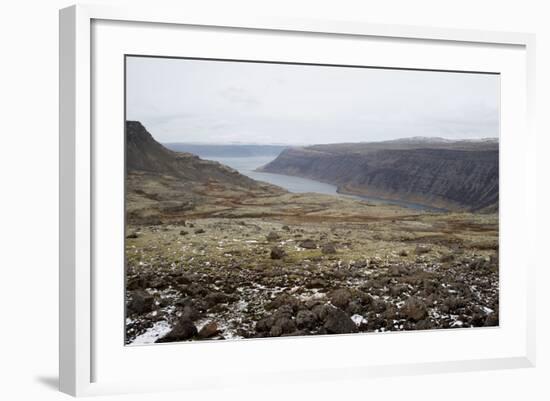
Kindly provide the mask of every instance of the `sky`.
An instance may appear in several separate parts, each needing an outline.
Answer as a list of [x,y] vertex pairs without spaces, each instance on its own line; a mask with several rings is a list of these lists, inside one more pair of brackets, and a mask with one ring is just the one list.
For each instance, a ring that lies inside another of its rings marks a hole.
[[498,75],[304,65],[295,65],[141,57],[128,57],[126,64],[126,119],[140,121],[159,143],[182,142],[219,144],[242,143],[300,145],[326,143],[379,141],[418,136],[454,139],[499,137],[499,110],[500,84]]

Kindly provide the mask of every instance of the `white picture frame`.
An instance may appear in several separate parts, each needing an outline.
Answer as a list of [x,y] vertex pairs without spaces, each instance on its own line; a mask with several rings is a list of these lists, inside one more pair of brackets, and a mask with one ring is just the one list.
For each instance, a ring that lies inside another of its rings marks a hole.
[[[483,336],[483,341],[506,342],[510,347],[510,352],[500,352],[498,347],[486,353],[480,351],[462,358],[419,360],[412,355],[406,362],[379,359],[374,363],[358,360],[335,360],[300,366],[287,370],[275,361],[275,369],[256,366],[249,376],[238,381],[223,369],[213,373],[196,368],[195,376],[184,380],[177,377],[159,376],[147,381],[111,375],[103,380],[100,366],[105,366],[106,361],[114,366],[119,354],[107,354],[106,342],[97,335],[95,327],[104,319],[95,306],[94,295],[103,280],[93,272],[97,257],[94,250],[94,240],[98,234],[96,192],[102,182],[95,179],[99,153],[103,147],[94,140],[95,103],[92,98],[96,90],[92,84],[94,68],[102,69],[101,63],[94,59],[107,37],[120,29],[137,33],[149,23],[158,27],[158,38],[172,33],[168,30],[188,27],[244,32],[248,35],[306,35],[310,37],[338,38],[344,42],[367,38],[432,44],[439,47],[456,46],[456,50],[471,48],[483,51],[487,47],[498,49],[511,49],[509,56],[516,71],[509,70],[510,84],[521,90],[522,95],[516,101],[524,110],[502,108],[504,113],[517,114],[509,123],[520,130],[516,137],[507,133],[502,139],[503,146],[513,149],[522,162],[514,176],[503,174],[503,178],[523,182],[523,192],[515,198],[504,196],[501,217],[507,218],[502,228],[505,233],[522,224],[523,240],[518,246],[526,252],[534,241],[536,211],[534,203],[536,186],[535,175],[535,135],[532,127],[534,104],[534,34],[494,32],[403,26],[378,25],[355,22],[276,19],[233,20],[204,15],[187,14],[184,10],[165,10],[153,7],[119,9],[105,6],[79,5],[60,10],[60,373],[60,390],[74,396],[140,391],[199,388],[232,385],[246,385],[247,379],[262,383],[349,377],[359,380],[366,377],[407,374],[527,367],[535,365],[534,271],[536,262],[528,253],[521,265],[521,279],[509,273],[501,277],[508,289],[518,289],[520,300],[515,322],[505,321],[500,329],[463,335],[465,344]],[[223,345],[209,343],[195,344],[195,349],[178,347],[177,353],[186,352],[191,358],[202,353],[239,357],[248,346],[254,354],[267,352],[264,340]],[[138,351],[130,357],[157,362],[167,358],[178,345],[161,345]],[[326,341],[323,346],[329,349],[352,343],[356,346],[376,337],[362,336],[341,336]],[[273,353],[292,348],[296,339],[268,340]],[[387,334],[383,342],[387,345],[399,341],[399,336],[412,338],[420,333]],[[300,341],[299,348],[314,355],[319,342]],[[93,42],[94,25],[105,21],[107,29],[97,34],[103,38]],[[442,341],[429,333],[423,333],[423,342]],[[114,46],[128,39],[120,35],[111,37]],[[504,59],[494,61],[495,70],[500,72],[499,65],[506,63]],[[498,334],[508,330],[515,334],[498,339]],[[509,244],[513,237],[511,232],[501,244]],[[110,30],[116,22],[130,24]],[[520,251],[509,251],[510,260]],[[510,93],[503,92],[505,105]],[[454,70],[469,69],[458,64]],[[508,157],[504,151],[501,167]],[[395,55],[395,64],[403,56]],[[511,298],[510,290],[502,295]]]

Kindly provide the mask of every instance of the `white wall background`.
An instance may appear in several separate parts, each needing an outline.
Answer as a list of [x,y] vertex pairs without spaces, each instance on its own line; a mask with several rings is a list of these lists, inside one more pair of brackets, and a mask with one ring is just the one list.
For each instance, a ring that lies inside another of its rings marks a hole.
[[[54,400],[68,398],[57,392],[57,346],[58,176],[58,9],[74,3],[61,0],[4,1],[0,2],[0,209],[2,218],[0,224],[0,399]],[[533,369],[377,379],[354,383],[344,381],[271,388],[252,387],[247,391],[214,391],[201,394],[172,393],[114,397],[108,399],[150,400],[189,399],[279,399],[330,400],[361,399],[452,400],[475,399],[549,399],[550,360],[547,287],[550,280],[547,248],[549,215],[545,209],[550,203],[548,187],[550,167],[547,110],[550,104],[550,31],[548,2],[544,0],[464,0],[458,1],[424,0],[339,0],[215,1],[149,1],[157,7],[178,5],[193,10],[209,10],[214,13],[287,16],[400,24],[532,32],[537,34],[537,114],[539,183],[540,189],[537,198],[540,217],[538,229],[539,239],[537,312],[538,326],[538,367]],[[139,2],[128,0],[97,1],[95,2],[122,5]]]

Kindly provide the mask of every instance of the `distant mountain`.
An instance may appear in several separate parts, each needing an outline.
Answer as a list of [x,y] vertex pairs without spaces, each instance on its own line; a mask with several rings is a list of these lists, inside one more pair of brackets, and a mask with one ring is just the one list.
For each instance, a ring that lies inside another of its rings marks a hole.
[[171,150],[181,152],[189,152],[204,158],[213,157],[243,157],[266,156],[271,156],[275,157],[283,151],[288,146],[280,145],[266,145],[244,144],[226,144],[222,145],[212,144],[173,143],[165,143],[164,146]]
[[261,168],[261,171],[304,177],[337,185],[340,192],[413,202],[454,210],[485,211],[489,212],[498,210],[499,183],[499,162],[498,139],[478,140],[462,140],[458,141],[424,138],[409,138],[407,139],[368,143],[350,143],[319,145],[286,149],[273,161]]
[[379,143],[386,144],[394,143],[395,144],[402,144],[412,146],[422,146],[426,145],[431,146],[440,146],[444,144],[454,147],[466,146],[470,146],[482,143],[489,144],[498,144],[498,138],[484,138],[455,140],[446,138],[438,137],[430,137],[416,136],[414,137],[402,138],[391,140],[379,142]]
[[307,148],[318,150],[328,150],[331,152],[342,152],[367,153],[383,149],[391,149],[395,150],[402,149],[438,149],[461,150],[473,150],[477,151],[488,150],[498,150],[498,138],[487,138],[468,140],[452,140],[444,138],[432,137],[411,137],[392,140],[376,142],[343,143],[331,144],[321,144],[309,146]]

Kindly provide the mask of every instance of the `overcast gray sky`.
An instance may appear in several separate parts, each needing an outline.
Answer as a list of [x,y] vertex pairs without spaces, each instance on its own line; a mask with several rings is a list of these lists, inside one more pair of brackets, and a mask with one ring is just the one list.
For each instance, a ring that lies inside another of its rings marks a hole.
[[127,57],[127,119],[141,121],[159,142],[316,144],[325,143],[375,141],[417,136],[434,136],[452,139],[498,137],[499,127],[499,77],[495,75],[312,66],[135,57]]

